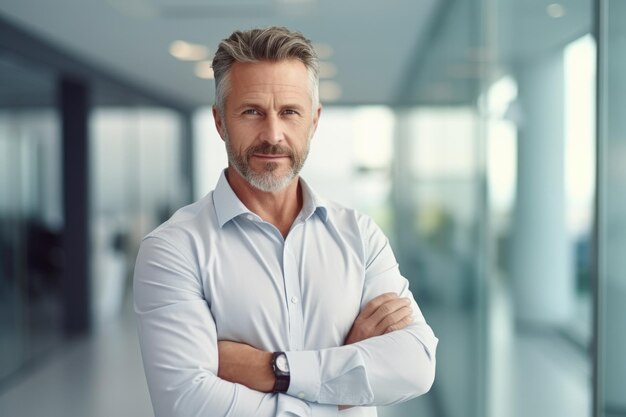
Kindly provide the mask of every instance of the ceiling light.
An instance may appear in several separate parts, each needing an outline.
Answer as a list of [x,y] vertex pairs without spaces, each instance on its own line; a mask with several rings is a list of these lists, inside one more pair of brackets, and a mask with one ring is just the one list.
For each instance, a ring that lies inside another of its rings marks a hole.
[[566,12],[564,6],[558,3],[552,3],[546,7],[546,11],[549,16],[553,18],[560,18],[564,16]]
[[336,82],[332,81],[322,81],[319,86],[320,100],[328,102],[336,101],[340,98],[342,94],[342,90],[340,85]]
[[323,43],[314,43],[313,46],[318,56],[321,60],[325,59],[329,59],[333,54],[333,49],[329,44]]
[[319,62],[319,74],[320,78],[324,79],[333,78],[337,73],[337,68],[333,63],[324,61]]
[[173,42],[170,46],[169,51],[171,55],[178,59],[186,61],[197,61],[202,60],[207,58],[209,54],[208,48],[202,45],[191,43],[179,40]]
[[212,67],[212,63],[209,61],[203,61],[196,64],[195,71],[196,76],[203,79],[213,79],[214,75]]

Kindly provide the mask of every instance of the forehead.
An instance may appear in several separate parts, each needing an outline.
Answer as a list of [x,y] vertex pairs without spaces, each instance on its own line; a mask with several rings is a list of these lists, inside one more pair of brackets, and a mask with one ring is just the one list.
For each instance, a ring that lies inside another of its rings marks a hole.
[[306,98],[310,97],[310,83],[307,69],[305,65],[299,60],[292,59],[275,62],[265,61],[249,63],[236,62],[232,65],[230,73],[230,92],[229,96],[233,98],[249,98],[256,95],[275,94]]

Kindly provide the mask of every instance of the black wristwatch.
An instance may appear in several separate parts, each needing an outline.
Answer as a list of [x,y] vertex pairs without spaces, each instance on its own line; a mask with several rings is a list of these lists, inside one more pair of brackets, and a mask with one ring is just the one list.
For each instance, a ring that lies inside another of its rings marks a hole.
[[276,378],[275,383],[273,390],[274,393],[284,393],[288,390],[290,382],[290,374],[288,361],[285,352],[274,352],[272,356],[272,361],[271,363],[272,369]]

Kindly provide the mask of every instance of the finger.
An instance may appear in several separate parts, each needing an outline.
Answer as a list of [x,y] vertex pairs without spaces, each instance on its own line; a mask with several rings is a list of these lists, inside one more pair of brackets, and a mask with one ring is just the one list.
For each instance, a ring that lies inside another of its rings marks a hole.
[[372,321],[376,327],[385,317],[406,306],[410,305],[410,300],[407,298],[398,298],[386,302],[378,307],[378,309],[370,316],[368,320]]
[[411,315],[406,317],[394,324],[389,326],[383,333],[384,334],[397,330],[400,330],[404,328],[413,323],[413,318]]
[[380,306],[387,302],[398,298],[397,294],[393,292],[389,292],[378,296],[369,301],[363,309],[359,315],[365,319],[369,318]]
[[407,322],[412,322],[412,310],[410,306],[405,306],[384,317],[384,319],[380,321],[376,327],[376,333],[383,334],[389,332],[391,327],[396,326],[396,327],[403,326],[400,328],[406,327],[401,324]]
[[409,305],[405,305],[400,307],[381,318],[379,322],[375,325],[377,332],[383,332],[390,326],[400,321],[406,317],[411,315],[412,311]]

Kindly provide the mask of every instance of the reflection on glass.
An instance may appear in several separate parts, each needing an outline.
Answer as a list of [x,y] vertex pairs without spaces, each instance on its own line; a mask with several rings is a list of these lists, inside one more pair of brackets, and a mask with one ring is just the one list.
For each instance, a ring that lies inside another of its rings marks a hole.
[[54,79],[52,74],[25,64],[12,57],[4,56],[0,50],[0,84],[3,90],[0,99],[0,383],[30,361],[54,347],[62,337],[61,320],[61,281],[63,262],[61,243],[63,223],[61,199],[61,180],[59,122],[53,103]]

